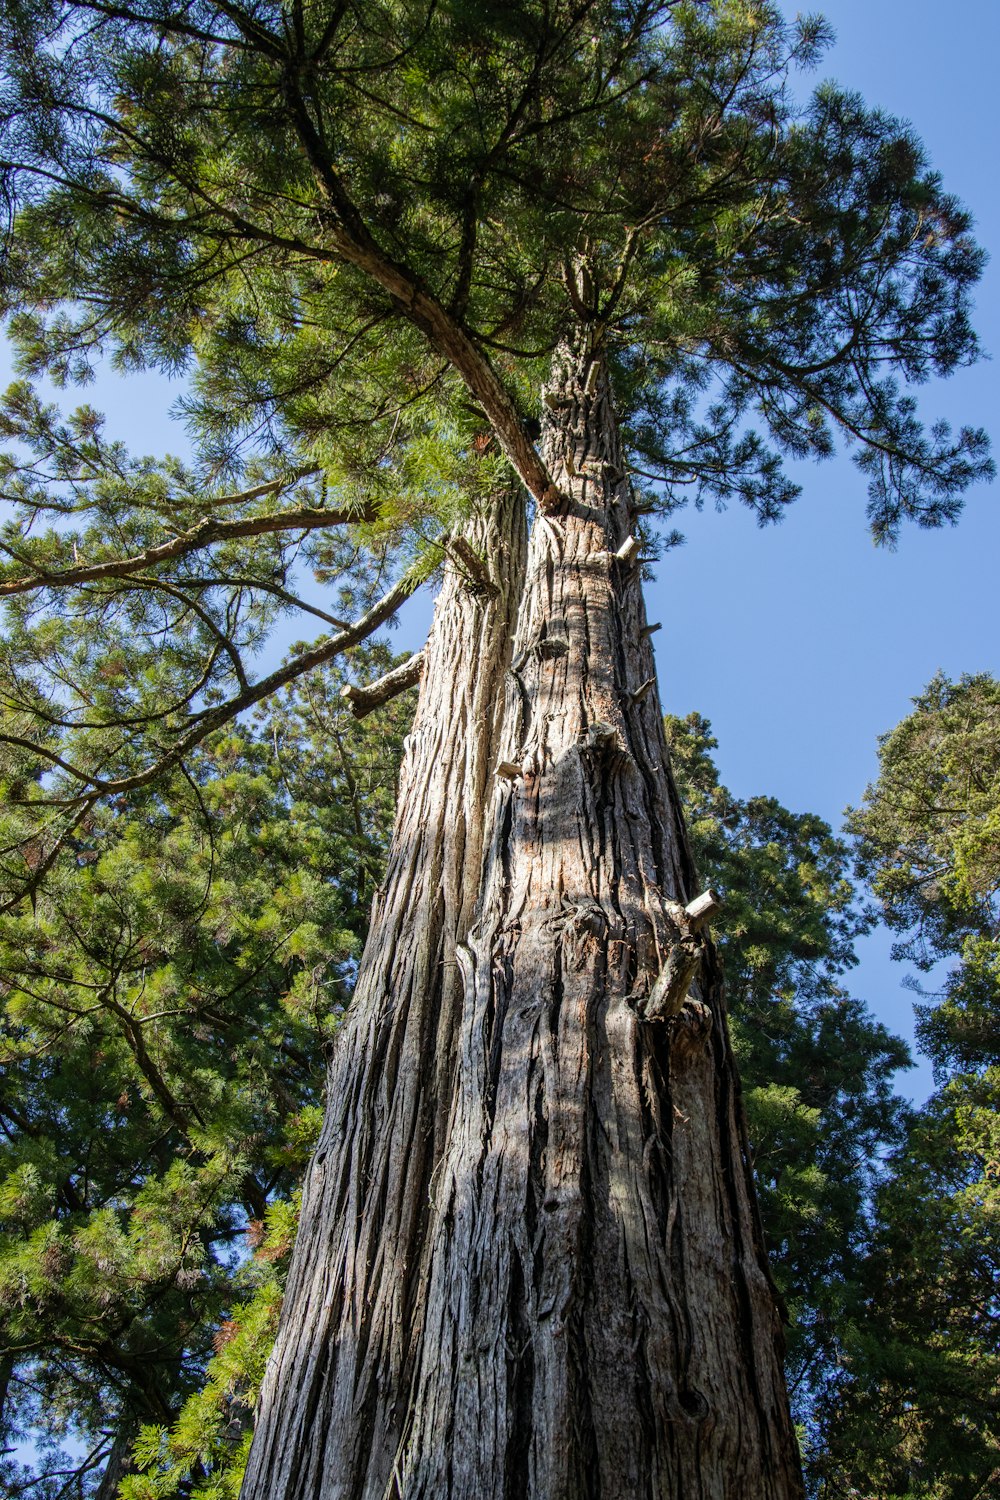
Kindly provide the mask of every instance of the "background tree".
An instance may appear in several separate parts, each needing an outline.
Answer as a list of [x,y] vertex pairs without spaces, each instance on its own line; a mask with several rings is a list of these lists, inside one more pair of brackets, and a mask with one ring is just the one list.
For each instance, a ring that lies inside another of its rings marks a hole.
[[[788,1369],[804,1421],[813,1428],[807,1468],[824,1475],[846,1450],[836,1431],[819,1434],[811,1420],[836,1374],[846,1338],[855,1362],[857,1340],[883,1355],[882,1378],[891,1385],[877,1320],[885,1307],[866,1305],[871,1283],[858,1270],[870,1264],[870,1197],[884,1151],[900,1141],[902,1106],[887,1095],[891,1070],[905,1064],[905,1053],[837,982],[853,962],[851,939],[868,925],[855,903],[845,846],[814,816],[792,814],[767,797],[740,802],[720,784],[710,753],[715,744],[706,721],[667,720],[673,761],[702,875],[725,892],[727,920],[720,940],[773,1270],[792,1316]],[[238,1492],[249,1437],[246,1420],[270,1345],[294,1212],[270,1210],[271,1231],[249,1265],[217,1264],[213,1319],[206,1319],[202,1337],[217,1349],[205,1370],[191,1357],[182,1382],[159,1381],[162,1402],[173,1410],[186,1389],[191,1392],[167,1431],[162,1413],[137,1448],[145,1472],[127,1480],[124,1492],[140,1500],[186,1493],[197,1497]],[[912,1180],[882,1193],[882,1212],[896,1204],[895,1250],[906,1246],[912,1270],[899,1304],[931,1295],[929,1268],[941,1279],[935,1295],[953,1300],[952,1318],[977,1305],[967,1275],[989,1275],[977,1258],[958,1282],[947,1218],[932,1207],[942,1180],[929,1181],[925,1167],[919,1244],[914,1247]],[[328,739],[312,757],[285,719],[281,732],[282,755],[275,759],[274,725],[264,725],[253,784],[261,807],[260,787],[290,762],[303,813],[322,799],[336,815]],[[869,1493],[881,1495],[878,1465],[886,1455],[887,1388],[879,1401],[853,1409],[852,1421],[864,1431],[863,1474]],[[925,1350],[921,1399],[953,1408],[970,1393]],[[277,1074],[265,1087],[279,1113],[299,1097],[278,1050],[262,1049],[254,1066]],[[76,1385],[60,1392],[66,1416],[78,1422],[96,1399],[98,1374],[85,1368]],[[948,1455],[967,1451],[949,1427],[946,1447],[924,1456],[924,1468],[940,1483],[949,1483]],[[223,746],[229,796],[244,771],[246,750],[229,741]],[[313,683],[306,712],[311,727],[331,699],[330,683]],[[339,870],[358,853],[351,840],[339,842],[334,856]],[[73,1143],[70,1121],[61,1140],[65,1159],[93,1146]],[[89,881],[92,864],[83,859],[69,877]],[[105,1394],[99,1420],[108,1431],[113,1414]],[[915,1137],[925,1148],[932,1135],[925,1123]],[[892,1431],[892,1444],[908,1452],[902,1433]],[[287,1143],[285,1168],[296,1169]]]
[[879,742],[880,774],[860,807],[849,815],[849,827],[856,837],[859,871],[870,881],[885,920],[900,936],[893,955],[927,973],[948,962],[941,992],[919,1008],[920,1040],[941,1072],[980,1073],[998,1061],[996,986],[1000,879],[1000,686],[988,675],[961,678],[957,683],[938,675],[914,701],[915,710]]
[[974,1500],[995,1490],[1000,1429],[1000,1313],[996,1297],[1000,1250],[997,1228],[997,1126],[1000,1082],[997,900],[1000,869],[1000,685],[986,674],[953,681],[939,675],[915,701],[914,710],[880,743],[880,775],[850,819],[862,871],[868,876],[888,923],[901,935],[895,954],[924,972],[945,970],[934,996],[919,990],[918,1035],[934,1064],[938,1088],[916,1118],[877,1200],[877,1228],[871,1251],[859,1271],[864,1294],[857,1321],[844,1324],[847,1369],[825,1394],[821,1409],[823,1494]]
[[[406,700],[361,726],[338,694],[344,677],[331,670],[304,677],[238,733],[213,736],[155,791],[94,810],[49,868],[31,906],[5,916],[0,934],[4,1082],[0,1105],[0,1346],[9,1369],[2,1414],[5,1448],[19,1437],[34,1441],[37,1459],[27,1467],[5,1459],[7,1494],[86,1493],[105,1470],[105,1492],[114,1493],[141,1423],[168,1421],[185,1394],[197,1388],[214,1343],[226,1338],[232,1304],[253,1289],[251,1316],[259,1325],[276,1316],[274,1258],[287,1249],[287,1213],[321,1118],[322,1056],[349,998],[391,819]],[[241,1269],[243,1236],[260,1238],[267,1220],[272,1233],[252,1267]],[[365,672],[388,663],[386,648],[368,647],[354,664]]]
[[810,1430],[815,1400],[835,1374],[841,1354],[841,1328],[858,1313],[857,1264],[872,1236],[872,1196],[883,1174],[884,1155],[902,1143],[908,1111],[893,1089],[893,1074],[909,1065],[908,1051],[843,986],[857,961],[852,940],[871,929],[871,918],[857,900],[849,848],[814,814],[794,814],[769,796],[740,800],[721,784],[710,752],[717,746],[707,721],[695,715],[666,719],[673,769],[685,802],[695,857],[704,880],[724,894],[725,916],[718,932],[736,1053],[738,1057],[762,1217],[776,1281],[789,1313],[788,1375],[796,1412]]

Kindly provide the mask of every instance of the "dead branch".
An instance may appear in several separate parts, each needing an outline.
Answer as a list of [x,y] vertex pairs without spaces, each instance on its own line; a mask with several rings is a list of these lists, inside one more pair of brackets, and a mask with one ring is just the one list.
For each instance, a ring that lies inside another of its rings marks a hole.
[[367,686],[349,684],[341,689],[341,696],[347,700],[355,717],[360,720],[414,685],[419,681],[425,662],[425,654],[422,650],[412,655],[408,660]]

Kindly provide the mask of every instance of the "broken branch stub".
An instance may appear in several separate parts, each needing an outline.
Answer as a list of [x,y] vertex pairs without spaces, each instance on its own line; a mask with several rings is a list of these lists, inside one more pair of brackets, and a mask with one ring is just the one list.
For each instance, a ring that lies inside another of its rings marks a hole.
[[497,587],[490,574],[487,565],[464,536],[458,536],[451,539],[450,546],[451,550],[459,560],[469,579],[471,585],[481,592],[495,597],[498,592]]
[[416,684],[419,680],[424,666],[425,656],[422,649],[399,666],[365,687],[349,684],[342,688],[340,696],[348,701],[355,717],[359,720]]
[[677,934],[641,1008],[642,1019],[648,1022],[671,1020],[680,1013],[700,964],[705,946],[703,929],[709,920],[722,906],[721,896],[710,888],[683,907],[669,902],[671,919],[677,930]]
[[684,911],[692,927],[697,930],[704,926],[721,909],[723,904],[721,896],[713,888],[709,888],[685,906]]
[[634,536],[629,536],[618,549],[614,555],[616,559],[624,566],[630,566],[638,556],[641,548],[641,541]]
[[681,932],[670,948],[659,973],[654,980],[642,1010],[642,1019],[647,1022],[668,1021],[678,1014],[685,1000],[700,963],[703,945],[696,933],[689,931]]

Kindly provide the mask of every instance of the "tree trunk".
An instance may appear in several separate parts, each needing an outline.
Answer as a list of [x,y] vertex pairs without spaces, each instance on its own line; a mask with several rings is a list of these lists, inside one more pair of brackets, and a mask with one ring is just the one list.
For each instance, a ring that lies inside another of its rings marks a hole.
[[98,1486],[92,1500],[117,1500],[121,1483],[130,1474],[134,1472],[132,1453],[139,1429],[139,1422],[131,1414],[123,1413]]
[[[781,1335],[757,1220],[716,959],[686,906],[695,890],[678,798],[670,774],[631,529],[632,505],[604,367],[584,354],[563,351],[547,394],[547,459],[563,499],[535,519],[506,695],[481,892],[474,926],[453,925],[458,963],[443,1019],[410,981],[412,961],[396,949],[413,1018],[383,1028],[362,1016],[337,1065],[338,1088],[306,1209],[297,1275],[270,1389],[285,1385],[281,1423],[265,1411],[244,1500],[729,1500],[795,1500],[802,1486],[781,1368]],[[409,901],[390,882],[372,934],[391,923],[418,941]],[[401,789],[400,828],[413,828],[412,780]],[[316,1223],[322,1174],[331,1173],[326,1227]],[[409,864],[418,893],[442,876]],[[392,952],[376,957],[385,986]]]
[[524,570],[524,499],[513,489],[466,528],[464,540],[487,570],[473,573],[461,557],[447,568],[425,654],[418,705],[401,772],[397,818],[385,880],[375,903],[355,996],[330,1062],[326,1122],[308,1178],[279,1334],[262,1393],[243,1495],[261,1500],[330,1500],[334,1497],[384,1495],[404,1431],[423,1322],[433,1178],[445,1145],[463,1000],[455,947],[467,935],[480,889],[485,825],[504,701],[504,684]]
[[[630,547],[631,499],[603,368],[566,352],[547,393],[549,466],[566,500],[534,523],[500,758],[521,769],[497,790],[481,913],[462,955],[466,992],[453,1124],[434,1191],[433,1248],[422,1358],[394,1495],[486,1500],[641,1500],[779,1500],[802,1492],[781,1367],[781,1335],[757,1223],[717,963],[682,909],[694,892],[682,816],[670,774],[634,547]],[[700,956],[701,980],[687,989]]]
[[[9,1354],[0,1355],[0,1445],[4,1440],[4,1430],[6,1403],[11,1381],[14,1374],[15,1364],[13,1356]],[[10,1450],[0,1447],[0,1457]]]

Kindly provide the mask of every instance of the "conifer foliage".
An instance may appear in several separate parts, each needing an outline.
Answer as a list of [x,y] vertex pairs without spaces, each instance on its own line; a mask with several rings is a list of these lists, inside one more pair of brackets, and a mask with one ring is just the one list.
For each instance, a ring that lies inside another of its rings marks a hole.
[[821,1410],[824,1494],[900,1495],[919,1500],[977,1500],[996,1491],[1000,1443],[1000,1246],[998,1182],[1000,1098],[1000,953],[997,922],[1000,887],[1000,683],[984,673],[953,681],[939,674],[914,701],[914,709],[881,742],[879,776],[851,817],[861,869],[868,876],[887,923],[900,935],[895,954],[929,979],[910,978],[917,996],[918,1036],[935,1069],[936,1090],[916,1116],[876,1201],[876,1233],[858,1276],[863,1295],[856,1320],[844,1320],[845,1372],[824,1394]]
[[[8,508],[0,585],[16,626],[0,675],[15,721],[2,732],[12,749],[29,742],[70,780],[24,832],[46,859],[55,840],[98,799],[150,784],[207,734],[282,685],[253,675],[252,656],[280,612],[299,608],[335,629],[314,651],[324,660],[366,638],[436,564],[459,518],[496,487],[504,454],[537,501],[552,484],[536,446],[539,393],[557,342],[580,326],[611,361],[631,469],[656,511],[736,498],[769,522],[797,495],[782,457],[825,456],[844,440],[867,478],[872,532],[890,543],[907,519],[929,527],[955,520],[967,485],[993,472],[983,432],[923,426],[906,386],[977,358],[967,299],[984,263],[965,212],[944,190],[911,130],[830,84],[797,108],[787,78],[818,60],[829,32],[815,17],[786,25],[772,4],[716,0],[490,4],[192,4],[6,0],[0,12],[0,188],[9,219],[0,302],[25,375],[85,382],[95,362],[189,373],[183,408],[197,442],[193,466],[139,460],[106,441],[90,408],[63,419],[25,383],[8,392],[0,425],[14,444],[3,465]],[[327,578],[345,561],[337,531],[361,521],[395,546],[383,593],[348,621],[300,596],[296,566],[318,564]],[[308,651],[284,670],[284,680],[318,662]],[[58,731],[70,729],[73,755],[59,757]]]
[[[179,1401],[198,1387],[213,1349],[229,1348],[234,1306],[248,1303],[229,1362],[241,1352],[275,1315],[279,1271],[294,1221],[291,1203],[321,1118],[322,1057],[347,1003],[391,820],[405,700],[360,726],[338,695],[343,678],[330,672],[305,677],[256,720],[206,741],[179,773],[145,796],[96,810],[64,846],[28,904],[5,916],[0,934],[3,1090],[0,1100],[0,1352],[6,1372],[2,1418],[5,1493],[82,1494],[107,1465],[123,1468],[142,1425],[172,1421]],[[238,1440],[247,1419],[235,1390],[212,1411],[220,1442]],[[30,1471],[10,1455],[19,1436],[37,1445]],[[374,647],[356,665],[370,671],[386,663],[384,647]]]

